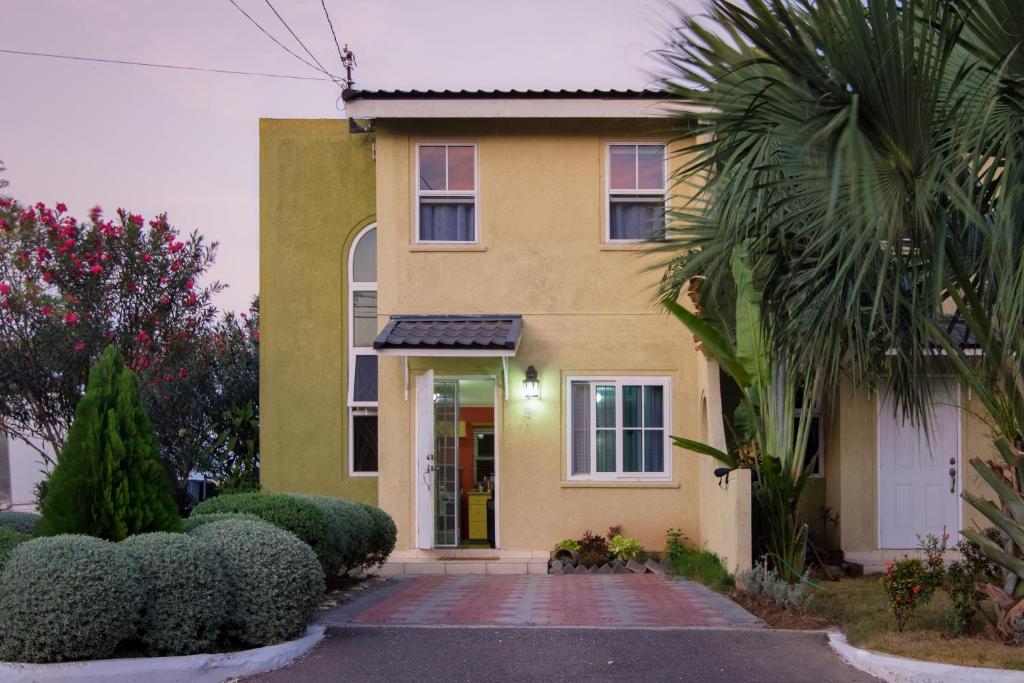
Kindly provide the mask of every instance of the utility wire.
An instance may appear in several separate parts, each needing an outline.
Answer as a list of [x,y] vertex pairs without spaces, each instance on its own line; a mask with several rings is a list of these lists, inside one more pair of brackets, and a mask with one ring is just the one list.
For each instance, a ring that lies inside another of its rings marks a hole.
[[297,59],[311,68],[328,76],[337,84],[339,78],[323,69],[316,66],[294,52],[278,40],[265,29],[254,19],[239,6],[235,0],[228,1],[263,33],[276,44]]
[[281,23],[298,43],[306,53],[320,69],[323,73],[328,73],[326,69],[292,29],[290,26],[272,4],[269,0],[265,0],[266,4],[272,11]]
[[333,78],[302,76],[231,70],[223,69],[165,64],[113,59],[89,57],[41,52],[13,50],[0,48],[0,53],[19,55],[111,64],[115,64],[167,69],[207,72],[223,74],[301,80],[331,82],[338,82]]
[[324,0],[321,0],[322,7],[334,41],[341,64],[344,68],[345,64],[345,60],[338,40],[335,31],[334,27]]

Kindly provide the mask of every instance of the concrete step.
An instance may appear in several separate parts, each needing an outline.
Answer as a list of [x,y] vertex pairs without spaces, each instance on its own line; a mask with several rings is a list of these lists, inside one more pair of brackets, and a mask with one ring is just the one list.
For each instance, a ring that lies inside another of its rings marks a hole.
[[507,558],[497,559],[463,558],[457,559],[412,558],[408,559],[392,559],[385,564],[379,573],[383,576],[410,575],[504,574],[546,574],[548,567],[547,560]]

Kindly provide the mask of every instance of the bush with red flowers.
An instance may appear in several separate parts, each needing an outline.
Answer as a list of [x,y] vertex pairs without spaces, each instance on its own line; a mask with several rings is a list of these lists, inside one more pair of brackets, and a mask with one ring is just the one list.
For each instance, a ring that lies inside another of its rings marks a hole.
[[902,632],[916,608],[930,600],[936,587],[933,571],[923,560],[912,558],[905,558],[894,562],[889,562],[886,566],[886,571],[881,580],[881,584],[886,594],[889,606],[894,616],[897,631]]

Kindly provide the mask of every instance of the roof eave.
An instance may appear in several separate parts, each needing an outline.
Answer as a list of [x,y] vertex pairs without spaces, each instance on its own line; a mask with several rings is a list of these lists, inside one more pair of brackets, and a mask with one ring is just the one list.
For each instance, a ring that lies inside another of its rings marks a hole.
[[677,100],[650,98],[621,98],[617,97],[567,98],[427,98],[376,99],[367,97],[348,100],[344,105],[347,118],[362,120],[393,119],[441,119],[559,118],[570,119],[593,118],[624,118],[628,119],[661,118],[675,114],[691,113],[697,116],[709,112],[707,108],[688,104]]

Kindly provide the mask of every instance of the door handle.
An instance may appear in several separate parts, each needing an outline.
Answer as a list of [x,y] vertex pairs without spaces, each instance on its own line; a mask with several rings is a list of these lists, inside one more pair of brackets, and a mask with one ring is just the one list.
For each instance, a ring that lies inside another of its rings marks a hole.
[[956,480],[957,472],[955,467],[950,467],[949,473],[951,480],[951,487],[950,492],[951,494],[955,493]]

